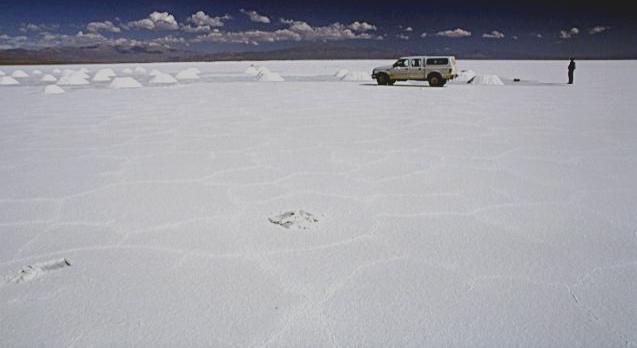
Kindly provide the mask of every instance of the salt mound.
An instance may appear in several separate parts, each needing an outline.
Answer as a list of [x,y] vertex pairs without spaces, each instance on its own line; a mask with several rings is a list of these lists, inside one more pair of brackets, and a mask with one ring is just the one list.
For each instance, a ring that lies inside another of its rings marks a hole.
[[71,74],[72,75],[78,77],[80,77],[88,80],[90,77],[91,76],[87,73],[83,71],[78,71]]
[[41,70],[37,70],[37,69],[33,71],[32,74],[37,75],[42,75],[42,71]]
[[156,75],[148,82],[151,84],[173,84],[178,82],[177,79],[176,79],[169,74],[165,73],[161,73],[161,74]]
[[50,74],[45,74],[41,79],[42,82],[56,82],[57,80],[57,78]]
[[18,85],[20,84],[17,80],[12,77],[8,76],[4,76],[0,78],[0,85],[6,85],[4,86],[11,85]]
[[62,94],[66,92],[60,87],[56,85],[49,85],[44,88],[44,94],[47,95]]
[[27,73],[22,70],[17,70],[13,72],[12,75],[13,78],[27,78],[30,76]]
[[122,70],[123,75],[124,74],[129,74],[127,75],[133,74],[133,70],[129,68],[126,68]]
[[258,67],[257,70],[257,74],[264,73],[270,73],[271,71],[266,67],[261,66],[263,67]]
[[101,82],[110,81],[112,77],[116,76],[116,75],[112,69],[101,69],[96,73],[92,79],[92,81],[99,82]]
[[497,75],[478,75],[469,81],[469,83],[476,85],[505,85]]
[[334,75],[335,77],[339,79],[343,79],[349,72],[349,70],[345,69],[339,69]]
[[149,74],[151,76],[156,76],[164,73],[162,73],[162,72],[156,69],[152,69]]
[[200,78],[198,74],[199,74],[198,69],[194,68],[190,68],[179,72],[176,76],[177,80],[197,80]]
[[109,87],[115,89],[140,88],[142,86],[138,81],[131,77],[116,77],[118,78],[114,78]]
[[370,75],[366,72],[355,71],[351,72],[347,72],[341,79],[341,80],[346,81],[364,81],[371,80],[371,79]]
[[88,85],[90,81],[88,81],[85,73],[79,72],[74,72],[72,73],[63,75],[56,84],[60,85]]
[[147,70],[144,68],[140,66],[138,66],[134,68],[134,73],[138,75],[145,75],[147,74]]
[[0,76],[5,76],[6,75],[1,69],[0,72]]
[[461,82],[465,82],[465,83],[476,77],[476,73],[472,70],[462,70],[454,80],[454,81]]
[[257,75],[257,79],[258,81],[269,82],[278,82],[285,81],[281,75],[280,74],[268,71],[264,71],[266,72],[261,72]]
[[253,65],[251,65],[243,72],[248,75],[255,76],[259,73],[258,69]]

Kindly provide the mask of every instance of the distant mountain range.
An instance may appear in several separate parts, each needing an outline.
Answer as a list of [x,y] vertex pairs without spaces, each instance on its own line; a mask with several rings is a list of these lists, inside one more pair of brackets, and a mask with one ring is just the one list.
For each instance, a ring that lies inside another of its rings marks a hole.
[[[76,47],[45,48],[36,50],[18,49],[0,50],[0,65],[37,64],[105,63],[177,62],[182,61],[223,61],[256,60],[351,59],[392,59],[400,56],[424,53],[405,50],[400,50],[381,47],[357,46],[350,46],[339,44],[323,43],[266,51],[233,52],[219,53],[207,53],[158,47],[120,47],[109,45],[99,45]],[[525,52],[479,51],[471,52],[451,52],[461,59],[564,59],[564,56],[530,56]],[[581,59],[592,58],[601,59],[628,59],[632,57],[577,57]],[[450,53],[440,50],[426,53],[434,55],[446,55]]]

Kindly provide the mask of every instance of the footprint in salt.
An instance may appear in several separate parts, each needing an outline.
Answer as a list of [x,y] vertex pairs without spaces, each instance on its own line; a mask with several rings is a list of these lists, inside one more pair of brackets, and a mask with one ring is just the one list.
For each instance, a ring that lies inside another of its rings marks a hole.
[[281,226],[287,229],[294,227],[305,230],[318,223],[320,221],[314,215],[310,213],[303,210],[297,211],[288,211],[276,216],[267,219],[272,223]]
[[20,283],[30,281],[38,278],[42,276],[51,271],[57,270],[71,266],[71,263],[68,259],[64,258],[62,259],[52,260],[27,266],[22,269],[16,276],[11,279],[11,282]]

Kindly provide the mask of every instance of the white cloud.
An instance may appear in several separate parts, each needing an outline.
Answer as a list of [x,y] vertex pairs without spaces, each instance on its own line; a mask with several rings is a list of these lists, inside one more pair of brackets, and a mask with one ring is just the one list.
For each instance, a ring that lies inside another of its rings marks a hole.
[[179,25],[175,19],[175,17],[167,12],[159,12],[155,11],[148,16],[150,17],[135,21],[129,22],[128,25],[132,28],[151,30],[177,30],[179,27]]
[[539,33],[534,36],[539,39],[543,38],[543,35]]
[[193,42],[221,42],[251,44],[255,45],[264,42],[295,41],[333,41],[357,39],[383,39],[379,36],[375,36],[365,32],[357,32],[349,28],[356,23],[346,25],[335,23],[325,26],[314,27],[306,22],[285,19],[281,19],[281,23],[287,24],[289,28],[272,31],[265,31],[255,30],[236,32],[229,32],[215,31],[205,35],[201,35],[194,39]]
[[222,21],[232,18],[228,15],[220,17],[212,17],[202,11],[199,11],[189,17],[187,21],[194,24],[197,27],[203,26],[218,27],[224,27],[224,22]]
[[595,26],[589,30],[589,34],[592,35],[602,33],[611,29],[611,27],[609,26]]
[[87,31],[96,33],[100,31],[104,31],[116,33],[121,32],[120,28],[109,21],[106,21],[102,22],[92,22],[88,23],[86,27]]
[[348,28],[354,31],[362,32],[371,31],[376,31],[377,27],[373,25],[366,22],[362,22],[356,21],[354,22],[348,26]]
[[469,37],[473,34],[471,32],[460,28],[457,28],[453,30],[440,31],[434,35],[438,36],[452,38],[460,38]]
[[407,35],[400,33],[402,34],[397,34],[396,37],[397,38],[401,40],[409,40],[410,37]]
[[28,32],[43,32],[54,31],[58,29],[60,27],[57,25],[35,24],[33,23],[23,23],[20,27],[20,31],[25,33]]
[[574,27],[569,30],[561,30],[560,33],[560,38],[563,39],[570,39],[578,35],[580,31],[579,30],[577,27]]
[[252,22],[265,23],[267,23],[266,24],[271,22],[269,18],[266,16],[261,15],[255,11],[248,11],[244,9],[240,9],[240,12],[248,16]]
[[505,36],[503,33],[496,30],[494,30],[488,33],[484,33],[482,36],[482,38],[495,39],[501,39],[505,37]]
[[412,27],[408,27],[404,29],[406,30],[404,31],[409,32],[413,32],[413,28]]
[[428,35],[428,33],[424,32],[419,36],[422,38],[426,38]]

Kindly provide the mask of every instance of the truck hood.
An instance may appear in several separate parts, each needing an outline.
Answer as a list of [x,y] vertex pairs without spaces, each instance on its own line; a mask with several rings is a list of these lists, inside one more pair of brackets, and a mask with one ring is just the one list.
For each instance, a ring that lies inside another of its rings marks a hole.
[[374,71],[381,70],[388,70],[392,69],[393,66],[391,65],[385,65],[387,66],[383,66],[377,67],[373,69]]

